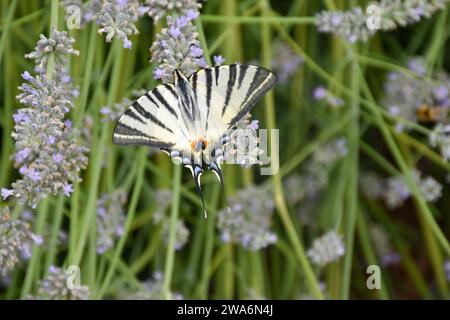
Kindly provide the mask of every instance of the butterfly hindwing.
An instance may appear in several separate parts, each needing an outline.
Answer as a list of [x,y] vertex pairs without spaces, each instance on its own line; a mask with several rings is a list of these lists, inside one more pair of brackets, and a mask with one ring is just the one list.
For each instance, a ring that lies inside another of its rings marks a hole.
[[143,95],[133,102],[119,119],[114,130],[113,138],[113,142],[117,144],[138,144],[165,149],[173,149],[187,141],[182,134],[185,130],[182,121],[179,121],[180,116],[178,108],[178,101],[175,87],[171,84],[165,84],[159,86]]

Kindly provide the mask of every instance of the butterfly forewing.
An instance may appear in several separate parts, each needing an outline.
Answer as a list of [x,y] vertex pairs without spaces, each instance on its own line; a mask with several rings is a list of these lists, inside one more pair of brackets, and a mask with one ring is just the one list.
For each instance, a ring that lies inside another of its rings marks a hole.
[[120,118],[114,130],[113,138],[113,142],[117,144],[141,144],[164,149],[175,149],[181,145],[187,145],[188,143],[186,128],[180,118],[177,95],[175,88],[172,84],[165,84],[159,86],[143,95],[130,105],[123,115]]
[[[190,80],[198,106],[202,115],[202,123],[206,129],[207,137],[210,130],[219,130],[223,134],[245,115],[249,112],[256,103],[276,82],[276,77],[271,71],[258,66],[233,64],[202,69],[191,76]],[[216,128],[212,128],[210,124],[214,124]]]

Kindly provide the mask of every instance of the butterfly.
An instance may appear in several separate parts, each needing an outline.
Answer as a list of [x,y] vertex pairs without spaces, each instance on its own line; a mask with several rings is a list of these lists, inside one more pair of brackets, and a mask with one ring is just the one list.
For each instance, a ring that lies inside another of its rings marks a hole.
[[206,213],[200,179],[203,172],[203,164],[207,165],[216,175],[223,189],[223,177],[220,165],[223,155],[222,147],[229,139],[227,134],[255,105],[262,96],[275,85],[277,78],[273,72],[262,67],[242,64],[232,64],[200,69],[188,77],[184,76],[177,68],[173,74],[174,83],[165,83],[154,88],[135,100],[120,117],[113,131],[113,143],[120,145],[144,145],[163,150],[190,170],[193,176],[196,188],[201,198],[206,218]]

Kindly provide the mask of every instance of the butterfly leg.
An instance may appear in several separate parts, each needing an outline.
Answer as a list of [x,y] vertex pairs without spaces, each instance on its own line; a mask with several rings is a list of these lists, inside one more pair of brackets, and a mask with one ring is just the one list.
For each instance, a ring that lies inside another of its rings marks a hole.
[[201,198],[204,211],[205,218],[207,218],[207,214],[204,200],[204,196],[201,187],[201,182],[200,178],[203,173],[203,169],[201,165],[195,164],[191,159],[187,158],[183,158],[183,165],[190,170],[193,176],[196,189]]

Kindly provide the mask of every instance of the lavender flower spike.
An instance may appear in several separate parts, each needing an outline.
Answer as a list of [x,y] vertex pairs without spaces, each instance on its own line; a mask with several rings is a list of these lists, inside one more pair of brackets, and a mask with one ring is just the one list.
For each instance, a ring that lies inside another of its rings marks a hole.
[[190,15],[197,14],[198,16],[198,11],[201,9],[202,5],[201,1],[193,0],[146,0],[146,4],[148,8],[148,15],[153,18],[155,23],[159,22],[163,17],[175,15],[175,16],[186,15]]
[[312,262],[322,267],[332,262],[337,260],[345,254],[345,247],[341,236],[334,231],[330,231],[324,235],[319,238],[315,239],[311,248],[307,252],[308,257],[310,258]]
[[173,80],[173,71],[177,69],[187,76],[191,75],[194,72],[200,67],[205,67],[206,65],[198,39],[198,33],[196,28],[191,21],[196,18],[199,14],[190,14],[192,15],[181,16],[177,18],[167,17],[167,28],[162,29],[161,33],[156,36],[156,40],[151,47],[152,56],[150,61],[157,65],[154,72],[155,79],[162,79],[163,82],[168,82]]
[[110,42],[115,35],[122,40],[124,48],[130,49],[132,45],[131,41],[128,38],[128,36],[139,33],[134,23],[139,19],[138,4],[134,1],[126,1],[106,0],[97,19],[97,24],[101,27],[98,31],[98,33],[106,33],[106,41]]

